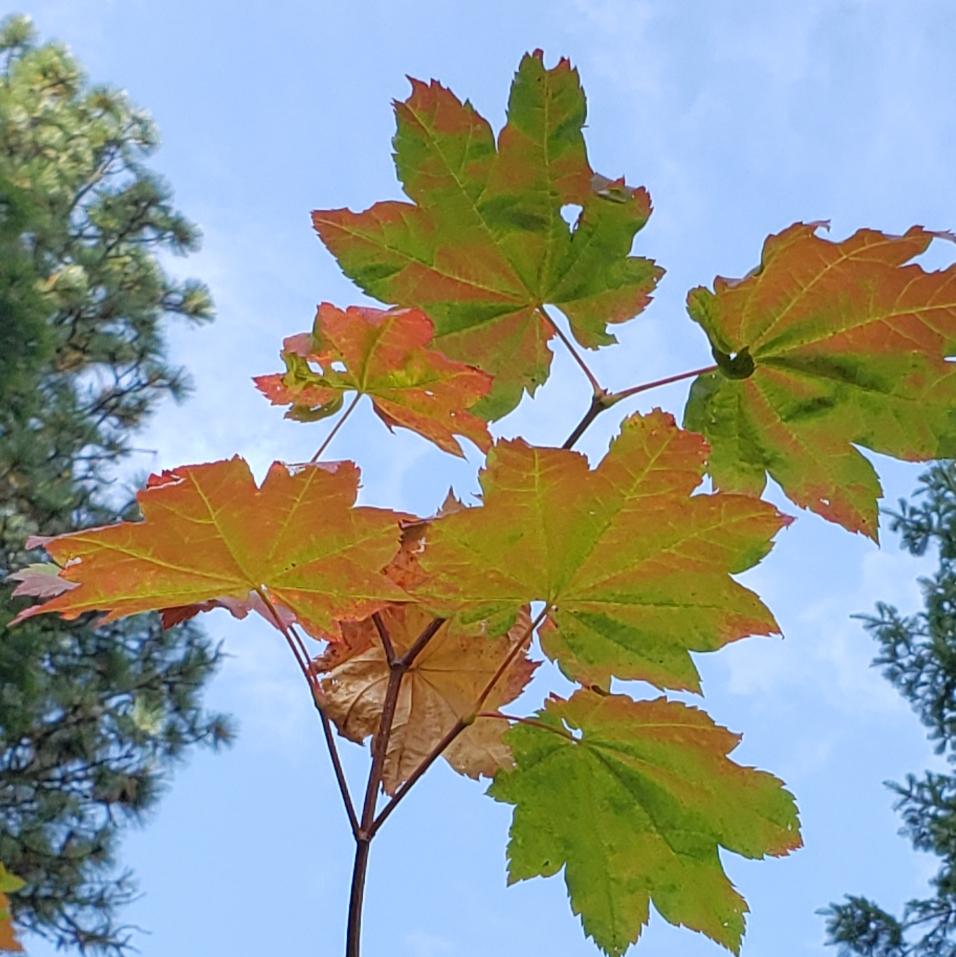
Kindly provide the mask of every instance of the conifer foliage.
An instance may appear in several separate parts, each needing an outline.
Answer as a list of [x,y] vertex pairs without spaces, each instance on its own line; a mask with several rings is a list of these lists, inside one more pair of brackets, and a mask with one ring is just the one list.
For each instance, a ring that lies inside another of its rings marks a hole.
[[117,863],[117,845],[122,826],[153,807],[168,769],[196,743],[223,743],[231,733],[223,718],[203,711],[199,693],[220,659],[219,650],[193,625],[165,632],[157,619],[141,617],[99,626],[90,614],[68,623],[49,617],[10,628],[10,621],[25,603],[11,592],[54,586],[55,579],[28,570],[43,555],[25,542],[40,531],[52,535],[83,525],[107,523],[136,515],[113,470],[126,459],[134,432],[163,397],[183,395],[185,375],[165,358],[164,327],[174,316],[197,323],[211,318],[210,296],[201,284],[172,279],[160,266],[157,253],[195,248],[197,230],[172,207],[168,189],[143,163],[156,144],[155,126],[121,92],[90,84],[65,47],[39,43],[29,19],[13,16],[0,25],[0,579],[20,570],[20,578],[0,584],[0,863],[0,945],[13,946],[4,912],[11,910],[17,927],[86,953],[126,954],[130,931],[123,926],[122,905],[136,892],[130,876]]
[[[879,653],[874,663],[917,711],[937,749],[951,765],[956,761],[956,463],[935,464],[921,479],[916,494],[893,515],[891,528],[900,533],[903,545],[913,556],[935,551],[939,565],[932,575],[921,580],[924,609],[910,616],[882,602],[864,623],[879,645]],[[848,896],[844,902],[832,905],[827,913],[830,941],[844,957],[954,957],[956,953],[956,773],[927,772],[908,775],[905,782],[892,784],[905,834],[917,850],[935,855],[940,863],[928,897],[907,901],[899,918],[861,895]]]
[[[306,421],[343,411],[308,465],[274,464],[261,488],[248,480],[238,460],[186,466],[152,479],[138,497],[145,521],[78,531],[41,540],[55,564],[22,589],[45,600],[21,612],[23,622],[54,612],[70,617],[96,609],[111,619],[152,608],[174,620],[217,605],[263,614],[288,643],[314,699],[356,844],[345,955],[359,957],[364,883],[372,839],[439,756],[466,775],[491,777],[490,796],[515,808],[507,853],[510,882],[562,873],[584,931],[604,953],[617,957],[637,941],[653,908],[667,921],[701,932],[735,953],[741,947],[747,905],[722,868],[720,849],[752,858],[786,855],[801,843],[796,802],[778,778],[732,760],[739,737],[667,692],[700,690],[692,655],[779,630],[769,608],[733,577],[761,562],[790,518],[759,498],[769,472],[795,501],[850,529],[873,535],[877,480],[852,443],[913,460],[955,452],[956,379],[949,358],[956,343],[956,267],[930,273],[909,261],[937,236],[918,227],[899,238],[867,230],[840,244],[820,237],[814,225],[796,224],[766,242],[762,263],[750,277],[691,292],[688,311],[709,337],[716,364],[610,393],[590,370],[585,351],[613,344],[612,328],[644,311],[663,269],[631,247],[652,210],[648,191],[594,171],[584,145],[585,100],[577,72],[565,58],[550,68],[538,50],[522,59],[511,89],[507,122],[497,136],[472,107],[436,82],[413,81],[410,97],[396,105],[395,161],[409,201],[377,203],[365,211],[316,210],[313,226],[348,276],[389,311],[321,307],[311,335],[285,341],[286,372],[259,378],[259,389]],[[481,471],[482,500],[469,508],[450,498],[431,518],[352,506],[356,465],[324,461],[328,444],[364,394],[390,425],[405,426],[452,453],[451,433],[488,445],[468,416],[496,421],[547,379],[552,348],[567,348],[594,392],[562,448],[539,448],[519,439],[493,443]],[[665,410],[626,415],[606,456],[594,464],[572,448],[596,419],[640,392],[680,379],[695,379],[683,429]],[[577,686],[567,698],[553,694],[537,707],[520,697],[538,648]],[[363,796],[355,801],[338,757],[335,733],[370,742],[371,761]],[[614,687],[617,679],[647,681],[661,696],[637,701]],[[446,389],[455,380],[469,383],[451,404]],[[573,225],[561,215],[568,203],[581,207]]]

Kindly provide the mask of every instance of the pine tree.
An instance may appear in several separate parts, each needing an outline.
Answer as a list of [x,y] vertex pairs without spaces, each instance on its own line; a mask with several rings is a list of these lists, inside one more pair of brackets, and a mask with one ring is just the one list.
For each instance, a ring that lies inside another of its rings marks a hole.
[[[113,521],[133,511],[115,471],[130,452],[130,439],[163,397],[181,398],[187,390],[186,374],[168,363],[162,328],[171,317],[202,323],[212,316],[211,297],[199,282],[174,280],[160,267],[158,252],[187,252],[197,247],[198,231],[172,207],[168,187],[142,164],[158,142],[152,121],[118,92],[89,83],[70,53],[59,44],[39,44],[29,19],[17,16],[0,23],[0,580],[33,558],[24,543],[33,534]],[[119,912],[135,887],[115,859],[121,827],[154,805],[169,767],[193,744],[224,744],[232,736],[227,720],[202,708],[199,693],[220,662],[220,650],[190,623],[166,632],[145,617],[100,627],[88,616],[70,624],[47,620],[6,627],[22,603],[5,583],[0,586],[0,860],[27,884],[11,901],[16,925],[83,952],[121,955],[130,942]]]
[[[937,465],[922,477],[913,502],[900,502],[900,511],[893,516],[892,529],[901,533],[902,543],[913,555],[923,555],[931,548],[939,551],[939,567],[931,577],[921,580],[924,609],[911,617],[881,602],[874,615],[865,619],[867,628],[880,645],[876,664],[919,714],[938,750],[951,764],[956,763],[956,462]],[[924,772],[922,776],[910,774],[904,783],[891,785],[903,823],[903,830],[917,850],[933,853],[940,859],[938,872],[931,881],[932,895],[907,902],[898,918],[864,897],[848,896],[845,903],[830,905],[827,926],[830,943],[838,945],[840,955],[867,957],[956,957],[956,773]]]

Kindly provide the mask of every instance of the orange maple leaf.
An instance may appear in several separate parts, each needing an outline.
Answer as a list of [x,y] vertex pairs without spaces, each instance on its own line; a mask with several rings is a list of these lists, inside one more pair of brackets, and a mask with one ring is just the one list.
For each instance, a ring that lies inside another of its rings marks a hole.
[[369,396],[376,412],[389,428],[401,425],[436,443],[443,450],[461,456],[462,452],[454,434],[465,436],[486,452],[491,442],[485,421],[466,411],[491,390],[491,376],[463,363],[452,361],[430,346],[433,335],[433,324],[423,312],[412,309],[383,310],[352,306],[343,311],[326,302],[318,307],[313,331],[286,338],[282,353],[287,372],[255,377],[256,386],[276,405],[292,405],[287,417],[310,421],[333,414],[342,406],[344,392],[355,391]]
[[[19,613],[15,622],[47,612],[71,619],[87,611],[105,611],[107,621],[149,610],[168,610],[167,623],[219,604],[241,617],[249,609],[261,610],[262,595],[312,633],[338,635],[337,621],[366,617],[390,601],[408,597],[381,572],[399,547],[399,522],[408,516],[380,508],[354,507],[359,475],[356,465],[346,462],[297,466],[274,463],[258,489],[246,461],[236,456],[230,460],[180,467],[153,477],[137,497],[144,519],[27,542],[30,547],[42,545],[61,567],[60,578],[73,587]],[[41,594],[50,594],[46,576],[40,576]],[[29,595],[29,580],[17,591]]]

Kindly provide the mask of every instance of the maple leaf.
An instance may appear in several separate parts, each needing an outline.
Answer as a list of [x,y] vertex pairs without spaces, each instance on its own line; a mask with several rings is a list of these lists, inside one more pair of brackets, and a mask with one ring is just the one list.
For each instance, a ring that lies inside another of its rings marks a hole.
[[584,930],[605,953],[617,957],[637,940],[648,919],[650,902],[669,923],[696,929],[737,953],[745,925],[746,904],[725,875],[717,851],[721,847],[750,858],[782,855],[801,846],[795,800],[775,776],[733,763],[727,757],[741,738],[714,723],[703,711],[664,699],[637,702],[625,696],[578,691],[568,701],[553,697],[535,719],[541,724],[517,724],[508,734],[517,767],[498,774],[488,791],[494,799],[515,805],[508,850],[509,883],[564,870],[572,910],[581,917]]
[[[648,192],[593,174],[582,134],[587,107],[577,72],[566,59],[546,70],[541,51],[523,57],[511,89],[507,122],[496,142],[490,126],[472,107],[436,82],[411,81],[412,93],[396,105],[395,163],[410,202],[380,202],[360,214],[344,209],[314,211],[313,226],[348,275],[368,294],[382,301],[424,310],[435,324],[437,347],[448,356],[479,366],[494,376],[493,393],[475,407],[480,414],[495,420],[516,406],[525,388],[531,392],[547,377],[552,355],[546,345],[556,330],[543,308],[548,303],[562,309],[578,342],[591,349],[614,341],[606,325],[630,319],[644,308],[662,272],[652,261],[629,255],[634,237],[652,210]],[[573,229],[561,216],[563,205],[582,207]]]
[[[477,699],[515,644],[529,640],[532,622],[525,608],[507,636],[489,637],[459,632],[451,623],[444,625],[420,654],[404,676],[387,747],[383,781],[384,790],[392,795],[460,719],[471,715]],[[321,683],[321,699],[326,713],[345,737],[358,743],[378,731],[390,670],[380,638],[371,620],[342,624],[343,644],[332,644],[327,654],[316,660],[316,672],[326,672]],[[508,725],[501,719],[477,718],[442,754],[454,769],[475,779],[512,766],[510,750],[503,740]],[[434,617],[419,605],[410,604],[385,609],[380,614],[397,655],[405,653]],[[507,669],[482,707],[490,712],[517,698],[538,665],[520,652]]]
[[551,609],[549,626],[542,630],[542,648],[571,679],[604,686],[612,677],[647,680],[661,687],[699,690],[699,677],[688,652],[714,650],[745,635],[776,633],[774,618],[756,596],[729,577],[757,563],[769,550],[772,536],[790,521],[762,500],[734,494],[690,495],[701,479],[708,447],[700,436],[677,428],[671,415],[659,411],[628,417],[605,459],[592,471],[582,455],[570,451],[535,448],[517,440],[497,443],[481,478],[485,504],[434,520],[424,536],[426,545],[420,558],[424,578],[408,585],[415,597],[443,616],[459,614],[465,622],[489,618],[497,629],[523,602],[545,601]]
[[333,414],[341,407],[345,391],[353,391],[370,396],[376,412],[389,428],[400,426],[413,430],[452,454],[463,455],[454,434],[464,435],[486,452],[491,442],[484,420],[466,411],[491,390],[491,377],[475,368],[449,359],[429,347],[433,336],[432,323],[422,311],[410,309],[382,310],[352,306],[343,311],[326,302],[318,307],[313,331],[285,339],[282,354],[287,372],[255,377],[256,386],[275,404],[291,404],[290,417],[310,421]]
[[398,548],[400,514],[377,508],[353,507],[358,485],[358,468],[349,462],[296,466],[274,463],[259,489],[246,462],[236,456],[230,460],[180,467],[153,477],[137,497],[144,521],[128,522],[28,542],[29,548],[41,543],[62,568],[59,576],[72,587],[44,603],[24,609],[14,621],[49,612],[71,619],[87,611],[105,611],[107,621],[144,611],[169,609],[174,621],[217,603],[240,615],[260,607],[256,600],[261,589],[280,610],[314,633],[337,635],[336,620],[366,617],[390,601],[408,596],[380,572]]
[[931,273],[908,261],[925,250],[937,234],[916,226],[900,237],[863,229],[839,243],[815,235],[819,224],[796,224],[765,241],[760,267],[742,281],[715,280],[713,292],[701,287],[688,294],[688,311],[708,335],[720,368],[695,380],[685,412],[685,425],[706,434],[713,446],[709,469],[718,487],[760,494],[768,472],[793,501],[846,528],[877,538],[877,499],[883,494],[874,468],[853,444],[910,461],[956,456],[956,366],[945,358],[956,354],[956,266]]
[[0,951],[7,953],[11,952],[20,953],[24,950],[16,938],[9,909],[9,901],[7,894],[17,891],[24,886],[24,882],[7,871],[4,865],[0,862]]

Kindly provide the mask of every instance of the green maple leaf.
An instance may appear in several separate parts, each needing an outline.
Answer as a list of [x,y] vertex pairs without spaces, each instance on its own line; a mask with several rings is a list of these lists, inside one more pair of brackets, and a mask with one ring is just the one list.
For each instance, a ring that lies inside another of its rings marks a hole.
[[760,494],[768,473],[794,502],[852,530],[877,538],[877,500],[882,493],[875,470],[854,444],[905,460],[920,461],[956,455],[956,366],[946,358],[956,356],[956,266],[931,273],[908,261],[925,250],[936,234],[915,226],[901,237],[862,229],[843,242],[830,242],[816,235],[817,224],[797,224],[766,240],[759,268],[740,282],[716,278],[713,292],[699,287],[688,295],[689,315],[705,329],[720,368],[695,380],[685,412],[685,425],[706,435],[712,446],[710,470],[717,487]]
[[[596,175],[589,165],[582,133],[587,107],[577,73],[565,58],[548,70],[539,51],[522,59],[511,90],[507,122],[496,141],[489,125],[471,106],[440,85],[412,80],[412,94],[396,106],[395,162],[410,202],[383,201],[358,214],[345,209],[314,211],[312,223],[345,272],[367,293],[385,302],[423,309],[435,324],[435,347],[454,359],[476,365],[494,376],[494,391],[474,409],[492,420],[515,408],[524,390],[533,391],[547,376],[552,356],[547,346],[556,329],[542,307],[552,303],[566,315],[576,340],[590,349],[615,341],[606,326],[633,318],[646,304],[663,270],[647,259],[630,256],[633,238],[651,213],[648,192]],[[583,208],[575,226],[570,228],[560,213],[568,203]]]
[[444,615],[458,614],[465,621],[489,620],[497,633],[507,628],[507,618],[528,601],[545,601],[551,609],[549,625],[542,632],[542,648],[572,679],[604,686],[611,677],[647,680],[661,687],[699,690],[699,677],[688,651],[708,651],[745,636],[779,631],[771,614],[755,595],[729,577],[756,564],[770,549],[772,536],[790,520],[766,503],[748,496],[691,494],[700,482],[708,448],[700,436],[677,428],[671,416],[658,411],[629,417],[604,460],[592,471],[583,455],[565,450],[536,448],[519,441],[498,442],[482,475],[483,505],[440,517],[429,526],[421,565],[426,579],[411,588],[414,596]]
[[635,701],[625,696],[579,691],[568,701],[553,697],[535,719],[539,724],[517,724],[507,735],[517,767],[499,773],[488,791],[492,798],[515,805],[508,852],[509,884],[537,876],[552,876],[563,868],[572,908],[581,917],[584,930],[606,954],[618,957],[638,938],[648,919],[650,902],[667,921],[699,931],[737,953],[745,926],[746,903],[724,873],[718,853],[720,847],[750,858],[785,854],[801,845],[797,812],[793,798],[773,775],[733,763],[727,757],[740,738],[715,724],[703,711],[665,700]]

